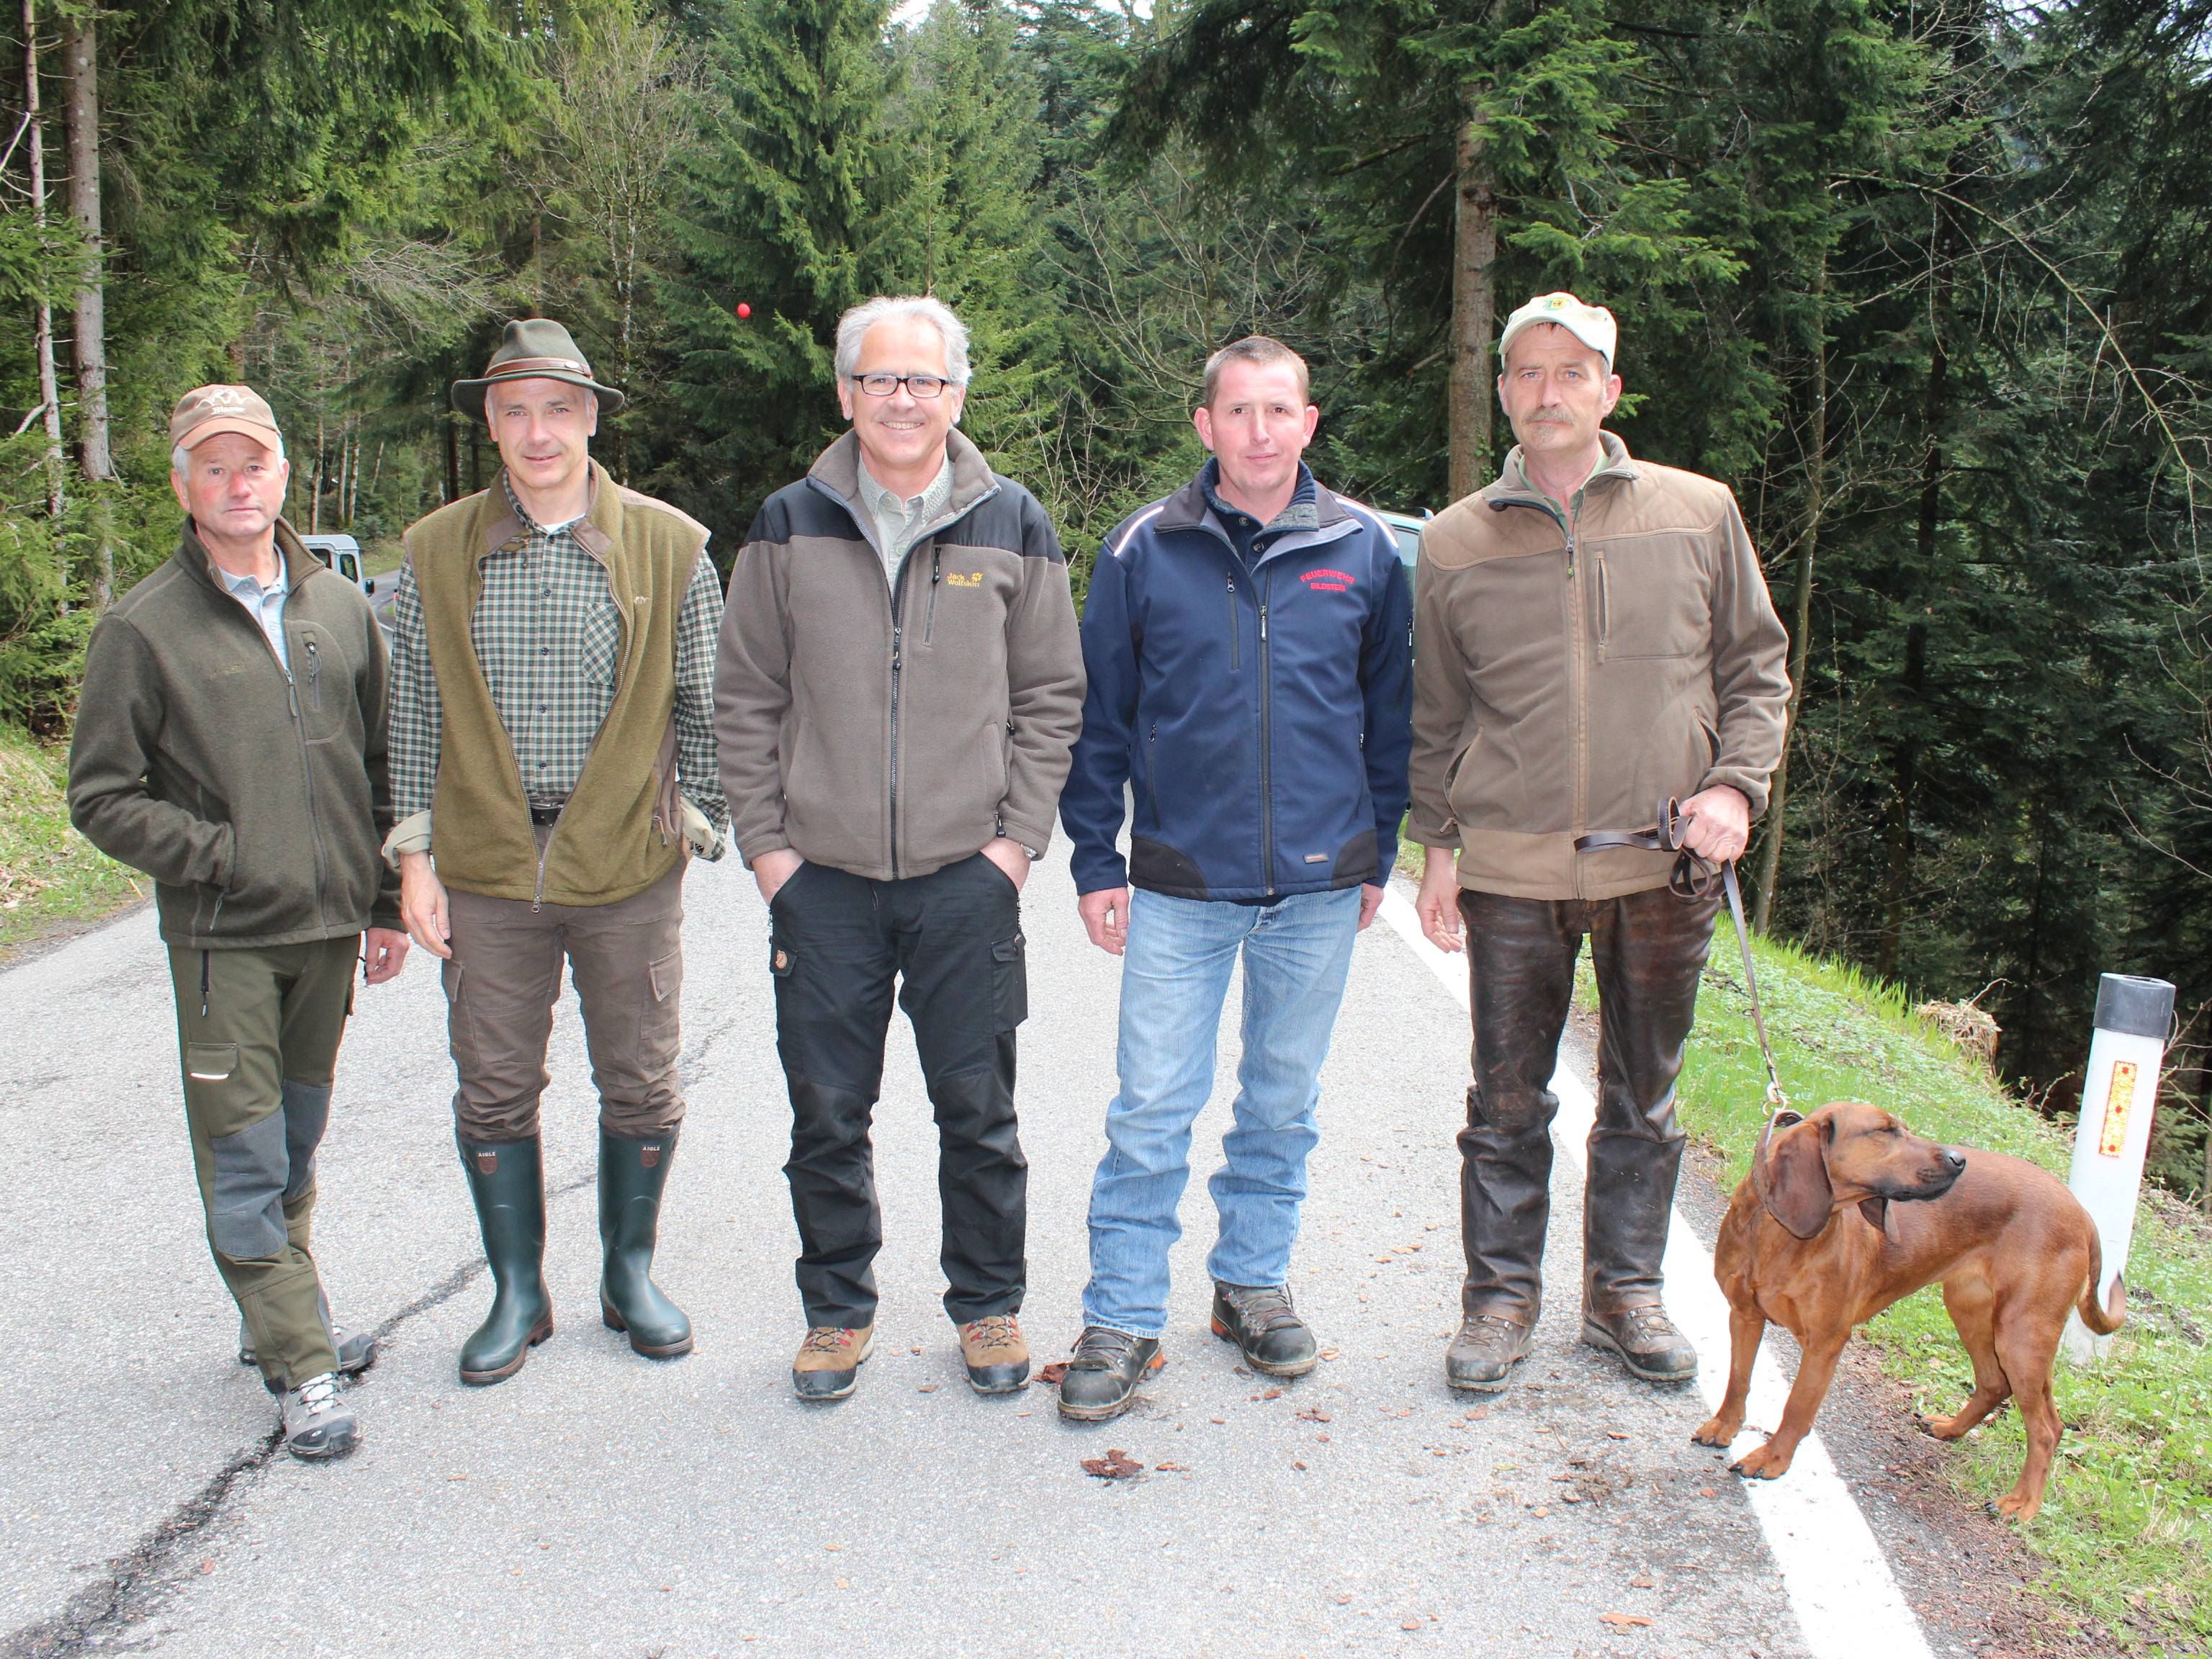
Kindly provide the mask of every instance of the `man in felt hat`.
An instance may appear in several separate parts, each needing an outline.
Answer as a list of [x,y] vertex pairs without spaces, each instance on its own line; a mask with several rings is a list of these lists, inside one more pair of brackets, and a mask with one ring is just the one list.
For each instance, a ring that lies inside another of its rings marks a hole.
[[357,959],[371,985],[391,980],[406,957],[395,881],[379,862],[376,844],[392,823],[386,760],[386,653],[380,632],[362,593],[321,566],[280,515],[289,471],[274,414],[250,387],[216,384],[186,393],[170,418],[173,490],[186,515],[176,554],[125,594],[93,630],[71,753],[69,794],[73,823],[103,852],[152,876],[174,986],[185,1109],[211,1252],[242,1316],[239,1353],[279,1395],[285,1447],[304,1460],[338,1456],[356,1443],[358,1421],[338,1382],[373,1363],[373,1339],[332,1326],[310,1244],[317,1163]]
[[485,422],[503,464],[493,487],[439,509],[412,526],[392,612],[392,787],[399,822],[386,845],[402,872],[401,913],[416,942],[442,959],[457,1087],[457,1141],[496,1288],[491,1310],[459,1355],[461,1381],[486,1385],[513,1375],[553,1326],[542,1269],[545,1223],[539,1115],[550,1025],[565,957],[580,1000],[599,1100],[602,1319],[641,1355],[663,1359],[690,1352],[690,1321],[650,1279],[660,1202],[685,1106],[678,1083],[683,869],[689,852],[718,859],[725,819],[712,720],[712,673],[722,599],[704,527],[672,507],[617,484],[587,453],[600,416],[622,407],[623,393],[598,381],[562,325],[539,318],[510,323],[483,377],[453,383],[454,407]]
[[1452,1388],[1492,1393],[1528,1351],[1539,1310],[1551,1164],[1552,1078],[1582,935],[1589,934],[1602,1012],[1596,1120],[1589,1140],[1581,1335],[1649,1380],[1680,1382],[1695,1376],[1697,1354],[1664,1314],[1662,1261],[1683,1145],[1674,1097],[1720,894],[1686,898],[1668,890],[1677,854],[1618,845],[1618,834],[1650,824],[1656,802],[1679,798],[1690,850],[1716,865],[1740,856],[1783,748],[1788,691],[1784,636],[1731,491],[1714,479],[1637,459],[1602,423],[1621,396],[1613,313],[1557,292],[1513,312],[1501,333],[1498,394],[1516,439],[1499,479],[1425,526],[1417,585],[1411,835],[1428,848],[1417,909],[1433,943],[1470,953],[1474,1077],[1462,1132],[1463,1325],[1445,1354]]

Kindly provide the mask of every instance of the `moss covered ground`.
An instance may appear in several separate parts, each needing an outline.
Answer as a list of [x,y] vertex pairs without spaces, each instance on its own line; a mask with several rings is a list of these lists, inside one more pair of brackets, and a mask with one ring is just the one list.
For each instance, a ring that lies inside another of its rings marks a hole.
[[41,744],[17,729],[0,726],[0,963],[55,933],[105,915],[150,893],[149,884],[92,848],[70,825],[64,796],[66,751]]

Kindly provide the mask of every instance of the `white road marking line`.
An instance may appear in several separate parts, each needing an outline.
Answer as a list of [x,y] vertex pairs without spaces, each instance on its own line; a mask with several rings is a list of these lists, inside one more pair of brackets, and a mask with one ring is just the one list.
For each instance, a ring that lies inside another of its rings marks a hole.
[[[1932,1659],[1931,1650],[1868,1523],[1815,1430],[1799,1447],[1788,1474],[1778,1481],[1741,1481],[1807,1644],[1815,1659],[1858,1659],[1875,1652],[1888,1659]],[[1677,1209],[1664,1258],[1669,1314],[1701,1357],[1697,1384],[1709,1407],[1717,1407],[1726,1383],[1730,1346],[1727,1304],[1713,1276],[1712,1258]],[[1381,914],[1465,1010],[1470,996],[1465,959],[1440,951],[1423,934],[1413,905],[1394,886],[1386,891]],[[1559,1153],[1584,1162],[1595,1102],[1582,1079],[1562,1068],[1549,1085],[1561,1100],[1553,1128]],[[1779,1420],[1790,1382],[1764,1344],[1754,1372],[1747,1424],[1772,1425]],[[1765,1438],[1748,1427],[1730,1449],[1741,1455]]]

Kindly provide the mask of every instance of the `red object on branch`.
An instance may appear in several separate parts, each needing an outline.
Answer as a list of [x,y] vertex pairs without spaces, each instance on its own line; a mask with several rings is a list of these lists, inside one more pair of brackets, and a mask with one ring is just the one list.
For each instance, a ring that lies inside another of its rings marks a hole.
[[749,319],[751,313],[751,308],[747,302],[739,302],[735,308],[736,314],[740,319]]

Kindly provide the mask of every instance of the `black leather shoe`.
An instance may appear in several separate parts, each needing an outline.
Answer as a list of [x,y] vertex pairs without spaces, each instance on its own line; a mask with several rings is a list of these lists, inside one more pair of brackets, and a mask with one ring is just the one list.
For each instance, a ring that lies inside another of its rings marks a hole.
[[1661,1306],[1656,1304],[1606,1312],[1585,1310],[1582,1341],[1617,1353],[1632,1375],[1649,1381],[1674,1383],[1694,1379],[1698,1367],[1697,1352],[1674,1326]]
[[1164,1364],[1158,1340],[1093,1325],[1084,1329],[1060,1385],[1060,1413],[1066,1419],[1086,1422],[1103,1421],[1120,1415],[1133,1403],[1137,1384],[1146,1375]]
[[1446,1372],[1449,1386],[1456,1390],[1487,1394],[1503,1391],[1511,1367],[1527,1356],[1532,1346],[1533,1329],[1495,1314],[1468,1314],[1446,1352]]
[[1245,1287],[1216,1281],[1211,1326],[1216,1336],[1236,1344],[1252,1369],[1278,1377],[1297,1377],[1312,1371],[1317,1362],[1317,1345],[1312,1332],[1295,1314],[1287,1286]]

